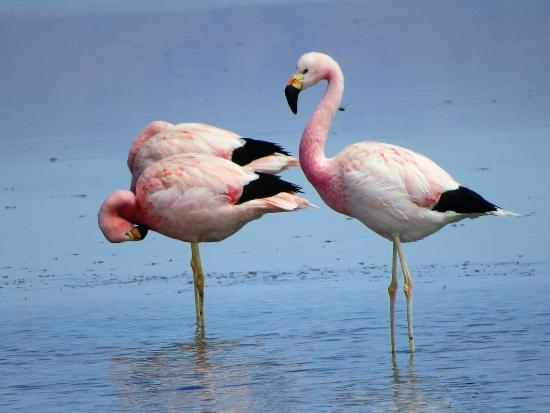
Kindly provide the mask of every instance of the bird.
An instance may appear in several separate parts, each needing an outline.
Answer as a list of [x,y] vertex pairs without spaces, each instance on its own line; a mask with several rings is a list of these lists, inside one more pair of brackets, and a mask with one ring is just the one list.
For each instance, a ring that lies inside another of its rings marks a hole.
[[[173,124],[166,121],[158,120],[150,123],[137,135],[130,148],[128,155],[127,164],[131,174],[130,191],[135,192],[136,182],[143,171],[154,162],[172,155],[184,153],[202,153],[230,160],[241,166],[247,165],[257,172],[272,175],[283,171],[290,167],[298,166],[299,162],[278,144],[263,140],[244,138],[232,131],[207,124],[198,122]],[[200,256],[199,245],[191,243],[192,257]],[[192,258],[192,268],[196,267],[196,259]],[[194,283],[196,301],[198,296],[196,283]],[[145,231],[145,226],[140,226],[141,231]]]
[[339,65],[330,55],[318,52],[308,52],[298,59],[296,70],[285,87],[285,95],[290,109],[296,114],[299,93],[323,80],[327,81],[326,90],[320,102],[307,122],[300,141],[299,152],[300,165],[306,177],[329,207],[340,213],[356,219],[373,231],[393,243],[392,276],[388,291],[390,299],[390,325],[391,351],[395,355],[394,316],[395,300],[398,283],[397,278],[397,255],[402,268],[407,309],[407,329],[410,354],[415,354],[412,314],[413,283],[402,248],[402,243],[418,241],[436,232],[446,225],[467,218],[475,218],[486,215],[505,216],[518,216],[518,214],[502,209],[472,190],[460,184],[432,160],[421,154],[393,144],[371,141],[364,141],[349,145],[333,157],[327,158],[325,154],[325,143],[336,112],[339,108],[344,90],[344,77]]
[[215,242],[223,240],[236,232],[249,222],[257,219],[267,213],[294,211],[311,205],[308,200],[297,195],[301,190],[299,186],[283,180],[278,176],[255,171],[249,166],[242,167],[228,160],[204,154],[190,153],[172,155],[150,164],[137,179],[135,191],[119,190],[112,193],[102,204],[98,213],[98,225],[107,240],[114,243],[129,241],[138,241],[144,238],[149,228],[171,238],[191,243],[192,251],[191,264],[195,289],[195,306],[198,326],[204,328],[204,276],[198,245],[203,242]]
[[127,163],[132,176],[132,180],[130,190],[134,190],[137,179],[147,166],[160,159],[179,153],[201,153],[219,157],[230,160],[241,166],[248,165],[258,172],[273,174],[281,172],[292,166],[298,166],[299,162],[278,144],[263,140],[244,138],[234,132],[211,125],[202,123],[180,123],[175,125],[165,121],[154,121],[147,125],[134,140],[129,151]]

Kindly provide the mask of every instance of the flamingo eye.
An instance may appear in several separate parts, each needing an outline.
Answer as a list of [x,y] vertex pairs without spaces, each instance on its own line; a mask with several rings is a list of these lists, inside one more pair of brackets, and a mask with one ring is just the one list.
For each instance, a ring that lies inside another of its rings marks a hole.
[[307,68],[303,70],[302,73],[303,74],[304,74],[308,73],[308,69]]

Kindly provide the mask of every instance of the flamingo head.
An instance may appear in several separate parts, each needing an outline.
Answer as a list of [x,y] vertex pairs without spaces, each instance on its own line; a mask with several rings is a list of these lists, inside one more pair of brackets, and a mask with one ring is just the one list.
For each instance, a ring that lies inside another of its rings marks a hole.
[[301,91],[313,86],[322,80],[328,79],[331,66],[337,64],[331,57],[325,54],[317,52],[310,52],[301,56],[297,63],[297,69],[288,82],[285,91],[286,98],[291,110],[295,115],[297,111],[298,96]]
[[98,215],[98,224],[106,239],[111,242],[116,243],[128,241],[139,241],[145,238],[149,228],[145,225],[132,223],[136,215],[137,204],[133,193],[129,191],[124,191],[120,190],[115,192],[105,200],[100,209]]

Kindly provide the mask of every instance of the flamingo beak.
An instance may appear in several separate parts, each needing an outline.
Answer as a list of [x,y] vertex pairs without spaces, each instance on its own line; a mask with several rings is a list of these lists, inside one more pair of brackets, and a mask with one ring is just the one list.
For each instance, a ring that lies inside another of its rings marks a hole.
[[127,233],[128,239],[130,241],[139,241],[145,238],[148,232],[149,228],[145,225],[140,224],[136,226],[133,229]]
[[289,80],[285,89],[285,95],[289,106],[292,112],[296,115],[297,111],[298,96],[302,88],[303,80],[304,76],[302,73],[296,73]]

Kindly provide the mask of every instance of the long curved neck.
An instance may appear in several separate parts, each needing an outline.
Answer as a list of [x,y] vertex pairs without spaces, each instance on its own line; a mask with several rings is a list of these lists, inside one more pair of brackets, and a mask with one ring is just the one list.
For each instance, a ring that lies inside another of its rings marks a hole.
[[325,77],[327,81],[327,87],[323,97],[316,109],[310,118],[304,130],[300,144],[299,152],[300,162],[302,168],[306,176],[314,186],[321,185],[325,182],[328,174],[326,163],[327,159],[325,155],[325,144],[334,116],[341,101],[344,89],[344,80],[343,75],[337,64],[330,66],[327,70]]

